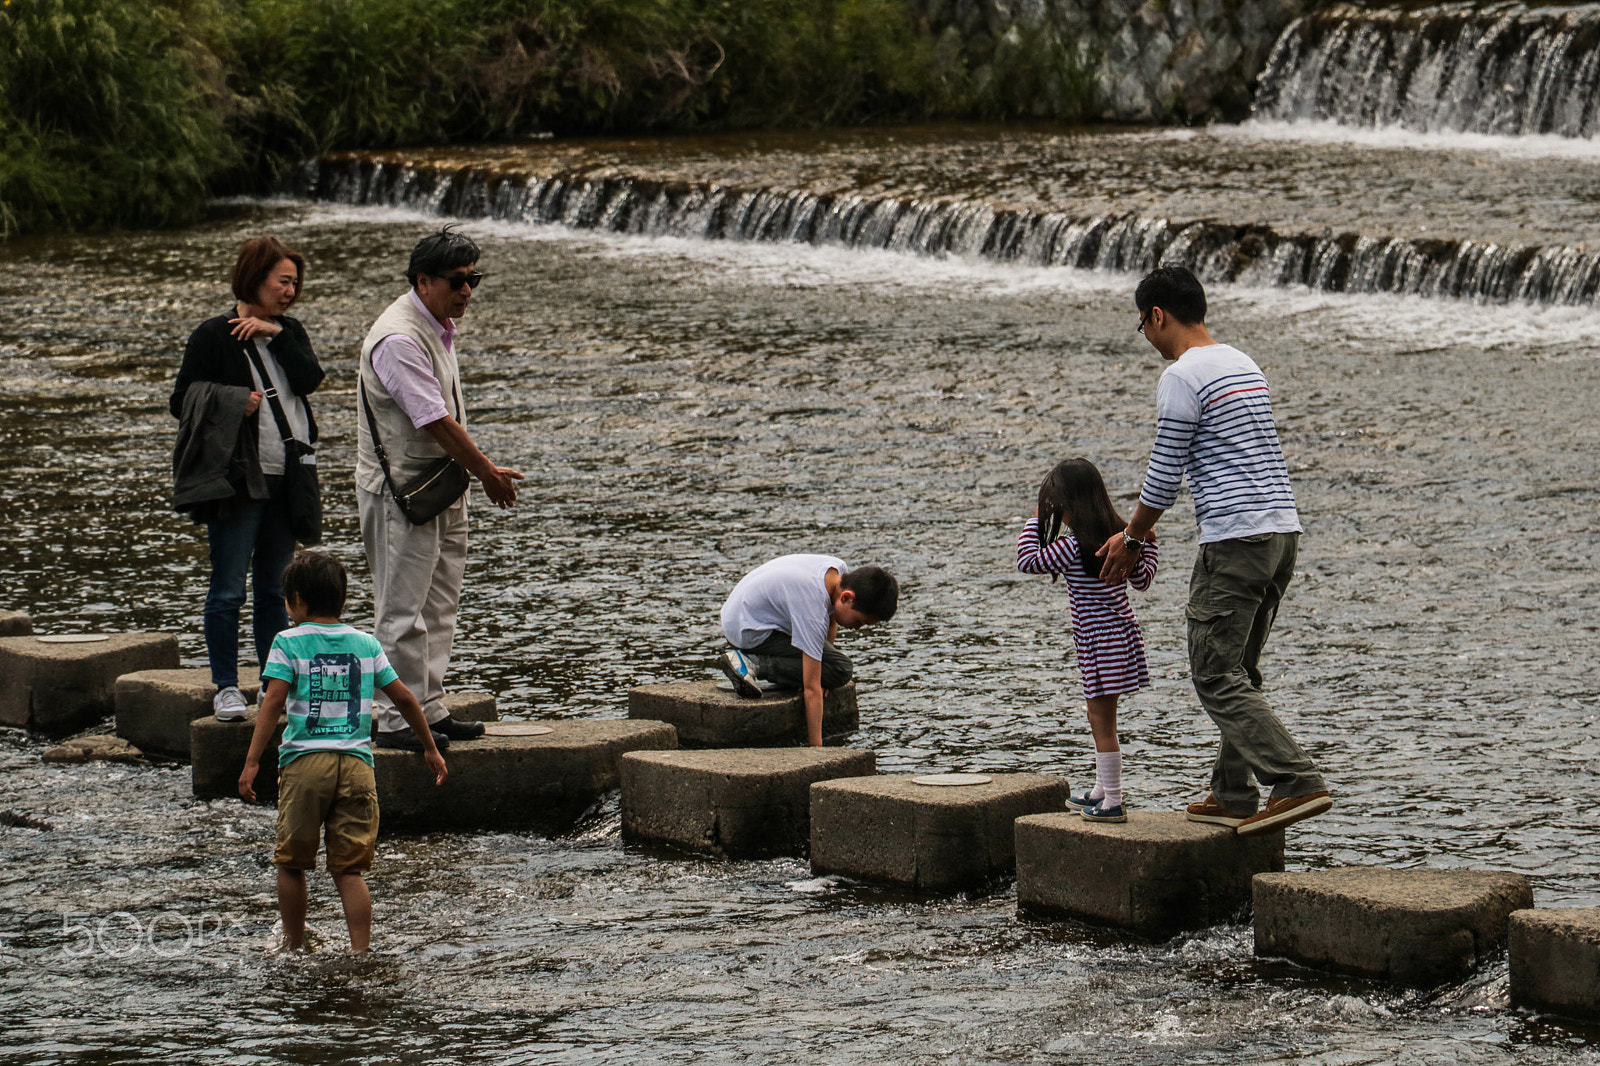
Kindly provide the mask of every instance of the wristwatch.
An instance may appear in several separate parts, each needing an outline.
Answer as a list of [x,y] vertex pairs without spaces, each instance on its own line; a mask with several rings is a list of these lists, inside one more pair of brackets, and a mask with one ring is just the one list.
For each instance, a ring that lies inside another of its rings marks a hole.
[[1123,546],[1127,550],[1136,553],[1141,552],[1144,544],[1141,540],[1132,536],[1125,530],[1122,533]]

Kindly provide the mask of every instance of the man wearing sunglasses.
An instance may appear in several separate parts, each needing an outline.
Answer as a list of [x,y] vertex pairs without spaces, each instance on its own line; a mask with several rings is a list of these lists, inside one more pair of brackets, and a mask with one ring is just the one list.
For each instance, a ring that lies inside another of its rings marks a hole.
[[[431,519],[414,525],[395,503],[392,486],[406,486],[447,455],[479,481],[491,502],[504,509],[514,505],[521,473],[492,463],[467,432],[455,341],[458,322],[485,276],[476,267],[481,251],[471,239],[447,227],[419,241],[411,255],[406,275],[411,287],[381,314],[363,342],[359,367],[357,493],[365,551],[374,581],[375,633],[396,673],[421,704],[437,747],[482,735],[482,723],[455,722],[442,702],[466,560],[468,523],[466,493]],[[374,702],[378,746],[423,751],[423,744],[381,692]]]

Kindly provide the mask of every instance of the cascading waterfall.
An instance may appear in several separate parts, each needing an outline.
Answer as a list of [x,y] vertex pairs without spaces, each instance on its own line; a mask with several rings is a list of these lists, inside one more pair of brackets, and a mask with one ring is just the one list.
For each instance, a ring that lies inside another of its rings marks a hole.
[[1579,247],[1504,247],[1483,242],[1371,237],[1355,233],[1285,234],[1264,226],[1229,224],[1212,220],[1178,221],[1129,213],[1082,217],[1063,212],[1017,210],[974,200],[819,193],[808,189],[744,188],[715,183],[665,181],[621,174],[517,174],[498,168],[430,167],[357,152],[310,161],[301,169],[294,191],[303,198],[352,204],[402,207],[449,217],[544,223],[623,234],[825,245],[1134,273],[1165,263],[1185,263],[1205,280],[1302,287],[1331,292],[1392,293],[1550,304],[1590,304],[1600,288],[1600,256]]
[[1258,118],[1287,121],[1314,119],[1361,127],[1396,126],[1420,132],[1462,132],[1507,136],[1548,135],[1589,139],[1600,130],[1600,5],[1529,8],[1501,4],[1488,7],[1449,5],[1416,10],[1369,10],[1353,7],[1332,8],[1299,18],[1279,38],[1263,72],[1254,111]]

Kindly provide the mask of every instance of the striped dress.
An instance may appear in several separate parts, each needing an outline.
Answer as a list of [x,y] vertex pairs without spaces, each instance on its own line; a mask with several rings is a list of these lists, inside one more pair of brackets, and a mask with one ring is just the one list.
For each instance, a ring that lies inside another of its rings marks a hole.
[[1079,563],[1079,546],[1074,536],[1066,530],[1042,552],[1039,545],[1038,518],[1030,518],[1024,527],[1017,544],[1017,567],[1025,573],[1062,575],[1068,584],[1073,640],[1085,698],[1125,694],[1149,686],[1144,640],[1127,595],[1127,584],[1141,591],[1148,590],[1158,567],[1158,548],[1154,542],[1148,542],[1127,582],[1109,585],[1085,572]]

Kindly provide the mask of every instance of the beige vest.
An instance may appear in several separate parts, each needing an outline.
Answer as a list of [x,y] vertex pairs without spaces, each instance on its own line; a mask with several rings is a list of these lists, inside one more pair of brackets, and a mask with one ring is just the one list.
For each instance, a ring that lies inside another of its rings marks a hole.
[[[390,395],[372,367],[372,350],[385,338],[398,334],[411,338],[430,359],[434,375],[440,382],[445,409],[464,426],[466,419],[460,396],[459,366],[453,352],[445,348],[430,315],[417,308],[409,293],[403,294],[380,315],[363,341],[358,374],[368,400],[395,484],[403,485],[431,461],[447,454],[425,429],[415,428]],[[380,494],[386,491],[383,472],[376,455],[365,413],[357,409],[358,443],[356,482],[361,489]]]

